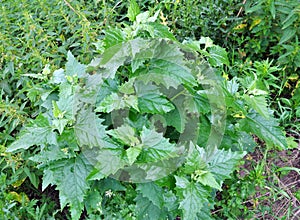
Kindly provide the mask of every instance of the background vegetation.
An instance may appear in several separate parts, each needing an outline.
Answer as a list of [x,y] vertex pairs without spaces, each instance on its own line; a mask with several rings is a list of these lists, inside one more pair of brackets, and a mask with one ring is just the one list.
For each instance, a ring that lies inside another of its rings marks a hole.
[[[298,0],[278,0],[240,1],[233,0],[203,1],[179,1],[175,0],[153,1],[137,1],[141,11],[149,11],[152,15],[160,9],[158,22],[168,27],[179,41],[197,40],[201,37],[210,37],[215,44],[225,48],[228,53],[229,63],[218,69],[223,77],[229,79],[239,78],[241,86],[245,91],[255,88],[257,92],[266,91],[266,98],[274,114],[287,136],[288,148],[270,147],[257,139],[255,149],[251,150],[240,163],[239,167],[223,185],[223,191],[218,192],[212,214],[215,219],[296,219],[300,217],[300,157],[299,153],[300,143],[300,46],[299,42],[300,30],[300,6]],[[22,0],[18,1],[2,0],[0,11],[0,53],[0,83],[1,87],[0,118],[0,172],[0,219],[70,219],[69,208],[60,209],[58,195],[54,187],[49,187],[42,191],[41,180],[42,174],[34,162],[28,159],[35,152],[23,151],[16,154],[7,153],[6,149],[14,140],[22,127],[41,112],[42,94],[47,93],[53,71],[65,65],[68,50],[82,63],[87,64],[97,55],[102,54],[104,33],[112,27],[123,28],[131,23],[126,15],[129,3],[125,1],[98,1]],[[121,210],[120,215],[113,218],[119,219],[123,216],[129,216],[133,209],[132,204],[136,190],[127,185],[126,197],[122,192],[124,187],[114,182],[108,182],[103,184],[103,193],[107,193],[107,183],[114,190],[112,198],[109,193],[102,201],[106,208],[101,211],[103,219],[112,217],[116,210]],[[86,209],[81,219],[93,219],[92,215],[88,216]],[[231,140],[225,140],[229,145]]]

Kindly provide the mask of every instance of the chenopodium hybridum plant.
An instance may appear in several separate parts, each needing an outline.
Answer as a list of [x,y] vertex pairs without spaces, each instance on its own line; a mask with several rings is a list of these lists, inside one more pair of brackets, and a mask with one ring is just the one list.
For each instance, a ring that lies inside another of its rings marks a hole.
[[212,43],[209,38],[204,37],[197,41],[178,42],[165,26],[155,23],[155,17],[149,17],[148,12],[137,15],[133,26],[109,30],[101,42],[102,53],[88,65],[80,64],[69,51],[64,69],[55,70],[51,79],[48,83],[50,90],[41,94],[41,113],[27,124],[12,144],[7,148],[7,152],[29,151],[33,153],[31,158],[43,172],[42,183],[43,190],[52,185],[58,189],[61,209],[68,205],[73,219],[79,219],[84,208],[88,214],[102,214],[90,203],[101,204],[103,193],[97,185],[112,179],[120,184],[132,185],[135,190],[131,219],[175,219],[177,215],[184,219],[211,219],[210,211],[213,207],[215,193],[222,188],[222,183],[234,170],[237,164],[248,151],[252,151],[255,145],[252,137],[253,133],[267,144],[283,148],[286,146],[285,138],[266,106],[265,96],[244,94],[236,78],[229,80],[222,77],[220,73],[223,65],[229,65],[226,50]]

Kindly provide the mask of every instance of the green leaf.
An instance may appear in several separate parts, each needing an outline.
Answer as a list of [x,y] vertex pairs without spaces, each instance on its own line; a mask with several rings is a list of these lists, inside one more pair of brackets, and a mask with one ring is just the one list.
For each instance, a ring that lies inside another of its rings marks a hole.
[[86,76],[85,70],[86,72],[86,66],[78,62],[70,51],[68,51],[67,58],[67,62],[65,66],[65,74],[68,76],[78,76],[78,78],[81,78]]
[[138,111],[139,111],[138,104],[138,100],[137,96],[133,95],[126,95],[121,96],[116,93],[112,93],[111,95],[105,97],[104,99],[95,110],[97,112],[102,112],[109,113],[115,110],[123,109],[132,107]]
[[269,110],[268,109],[266,100],[265,96],[262,96],[244,95],[244,97],[247,103],[251,107],[261,115],[266,118],[270,118]]
[[230,174],[233,172],[235,167],[241,159],[245,156],[246,152],[232,152],[230,149],[229,151],[221,150],[217,149],[209,158],[208,162],[209,166],[208,170],[213,174],[214,174],[214,177],[221,186],[223,182],[226,178],[230,178]]
[[126,38],[125,34],[121,29],[115,28],[110,28],[105,30],[105,36],[103,40],[104,43],[106,48],[107,49],[115,45],[120,44],[126,40]]
[[144,196],[142,197],[148,198],[152,203],[158,207],[158,208],[163,209],[164,202],[163,193],[163,189],[152,182],[148,183],[144,183],[138,184],[137,188],[135,189],[138,191]]
[[171,144],[168,139],[164,138],[162,133],[158,133],[154,130],[148,129],[144,127],[141,133],[142,149],[143,149],[139,157],[139,161],[146,162],[153,162],[168,159],[177,156],[176,151],[175,144]]
[[228,66],[229,66],[229,62],[226,50],[219,46],[215,45],[209,48],[209,54],[210,56],[209,61],[212,66],[220,66],[224,64]]
[[209,186],[216,189],[220,191],[222,190],[221,185],[218,183],[217,182],[213,174],[207,171],[205,171],[197,170],[194,176],[192,177],[195,181],[199,182],[205,186]]
[[182,65],[178,65],[177,62],[173,63],[169,61],[160,59],[161,60],[153,59],[149,62],[149,67],[139,72],[139,74],[138,78],[145,82],[147,85],[149,82],[153,82],[157,84],[157,85],[161,84],[165,86],[167,88],[171,87],[176,88],[180,85],[183,85],[194,86],[197,84],[195,79],[190,70],[186,67]]
[[115,138],[122,142],[124,144],[128,146],[135,146],[139,144],[140,143],[139,139],[135,136],[135,130],[130,126],[126,124],[123,125],[115,129],[111,130],[110,129],[107,133],[111,135]]
[[286,139],[281,130],[278,123],[275,119],[271,118],[267,119],[254,112],[250,112],[246,117],[246,118],[241,120],[240,122],[240,126],[243,131],[250,132],[256,135],[261,139],[265,141],[268,145],[276,146],[281,148],[284,149],[287,147]]
[[138,195],[135,199],[136,203],[136,206],[137,220],[154,220],[152,219],[159,220],[163,220],[167,218],[167,213],[152,203],[149,199],[144,197],[140,194],[138,194]]
[[134,20],[135,22],[136,16],[140,13],[140,9],[136,1],[134,0],[130,0],[130,4],[128,8],[127,16],[129,19],[129,20],[133,22]]
[[106,128],[103,124],[102,126],[103,119],[99,119],[94,112],[93,113],[91,108],[82,108],[78,113],[76,123],[74,127],[74,129],[77,141],[79,146],[84,147],[82,146],[94,147],[99,146],[97,147],[102,147],[106,145],[104,141],[106,137]]
[[135,162],[137,158],[140,154],[142,150],[142,147],[140,146],[133,146],[135,147],[131,147],[126,150],[127,158],[128,156],[129,164],[131,165]]
[[180,204],[179,208],[182,209],[183,213],[183,220],[192,220],[197,219],[197,213],[200,213],[202,208],[205,203],[208,203],[207,197],[209,197],[210,196],[208,191],[200,186],[199,184],[193,182],[189,182],[186,178],[177,176],[175,176],[176,180],[176,185],[179,196]]
[[[49,172],[51,183],[53,185],[57,185],[56,189],[59,190],[59,195],[61,207],[62,210],[69,203],[72,219],[79,219],[82,211],[84,207],[84,198],[88,189],[89,189],[89,185],[86,179],[91,169],[91,167],[86,159],[83,155],[76,156],[78,157],[67,160],[56,161],[54,166],[50,167],[50,169],[45,171],[46,173]],[[49,179],[46,178],[46,181],[49,181]]]
[[57,145],[56,133],[54,131],[53,133],[53,128],[51,127],[47,118],[43,115],[39,115],[36,119],[21,132],[21,134],[16,141],[15,141],[8,147],[6,151],[9,152],[13,152],[20,149],[25,149],[25,150],[34,145],[50,144]]
[[139,108],[142,112],[155,114],[156,113],[161,114],[166,113],[174,109],[174,107],[170,101],[165,97],[161,95],[154,93],[150,93],[138,97],[138,106]]
[[282,37],[280,39],[279,44],[282,44],[287,41],[291,39],[291,38],[295,36],[296,32],[297,32],[296,29],[290,28],[286,30],[284,30]]

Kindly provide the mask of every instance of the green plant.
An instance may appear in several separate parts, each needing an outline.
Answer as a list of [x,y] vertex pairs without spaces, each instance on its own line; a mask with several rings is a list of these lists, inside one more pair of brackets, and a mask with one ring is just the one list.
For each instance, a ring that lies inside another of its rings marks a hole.
[[[270,146],[286,147],[285,138],[269,111],[261,94],[254,94],[254,88],[242,89],[236,79],[228,81],[221,77],[221,66],[229,65],[226,50],[214,44],[209,38],[179,43],[166,27],[155,22],[160,12],[150,17],[149,12],[139,13],[138,7],[133,0],[126,16],[135,23],[122,29],[108,30],[102,42],[102,54],[87,65],[79,63],[69,51],[65,68],[55,70],[51,79],[47,82],[48,90],[40,90],[39,96],[44,98],[37,104],[41,110],[38,116],[30,121],[22,130],[17,139],[7,148],[8,152],[26,152],[43,173],[42,189],[46,189],[50,185],[55,185],[59,193],[61,208],[69,206],[72,219],[79,219],[83,209],[87,210],[88,216],[92,219],[99,215],[116,217],[116,210],[122,210],[116,218],[133,219],[173,219],[180,215],[183,219],[209,219],[216,191],[221,189],[223,182],[235,168],[238,162],[253,145],[251,134],[255,134]],[[115,206],[122,201],[125,205]]]

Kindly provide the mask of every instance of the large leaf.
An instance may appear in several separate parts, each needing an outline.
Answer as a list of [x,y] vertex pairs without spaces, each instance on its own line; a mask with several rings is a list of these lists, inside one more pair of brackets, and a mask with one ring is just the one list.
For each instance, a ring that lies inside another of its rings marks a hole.
[[153,204],[149,199],[142,196],[142,194],[137,194],[139,195],[135,198],[136,204],[136,206],[137,220],[162,220],[166,219],[167,215],[167,213],[160,208]]
[[266,98],[263,96],[244,95],[244,97],[247,103],[256,111],[261,115],[266,118],[270,118],[269,110],[268,109],[267,105]]
[[167,159],[174,157],[176,157],[176,151],[175,144],[171,144],[168,139],[164,138],[162,133],[158,133],[154,130],[148,129],[144,127],[143,131],[141,132],[142,150],[142,151],[139,157],[139,161],[144,162],[154,162]]
[[176,185],[179,196],[180,204],[179,208],[182,209],[183,215],[183,220],[193,220],[197,219],[197,213],[200,213],[202,208],[205,203],[208,203],[207,197],[209,197],[209,191],[205,189],[198,184],[193,182],[189,182],[189,180],[183,177],[175,176],[176,180]]
[[155,114],[156,113],[161,114],[169,112],[174,109],[174,107],[170,101],[165,97],[161,95],[154,93],[150,93],[148,94],[143,95],[139,97],[138,98],[138,106],[139,108],[142,112]]
[[49,123],[48,118],[42,115],[39,115],[35,120],[22,131],[20,137],[15,141],[7,148],[7,152],[12,152],[21,149],[25,149],[25,150],[34,145],[49,144],[57,145],[56,133],[53,130],[53,129]]
[[83,108],[78,112],[77,119],[76,123],[74,127],[76,138],[79,145],[80,146],[96,147],[96,146],[100,147],[104,147],[105,145],[104,139],[106,136],[106,130],[105,132],[106,126],[102,125],[103,119],[99,119],[96,115],[92,110],[91,108]]
[[144,183],[138,184],[137,189],[143,196],[144,197],[148,198],[152,203],[161,209],[163,208],[164,202],[163,193],[163,189],[152,182],[148,183]]
[[267,119],[254,112],[250,112],[246,117],[247,118],[240,120],[240,125],[241,129],[247,132],[250,132],[256,135],[261,139],[263,140],[269,145],[277,146],[283,149],[287,147],[286,139],[281,130],[278,123],[275,119],[271,118]]
[[149,67],[139,72],[139,78],[147,84],[150,82],[153,82],[159,85],[160,84],[164,85],[167,88],[172,87],[176,88],[180,85],[183,85],[194,86],[197,84],[195,79],[194,77],[188,68],[182,65],[168,61],[169,60],[159,59],[154,59],[149,63]]
[[47,183],[43,183],[44,188],[49,182],[54,185],[57,185],[56,189],[59,191],[60,204],[62,209],[69,203],[72,219],[79,219],[82,211],[84,207],[84,198],[88,189],[89,189],[89,183],[85,180],[92,168],[86,159],[83,155],[79,155],[75,158],[72,158],[68,160],[64,160],[56,161],[54,165],[49,167],[49,169],[44,171],[44,176],[43,181],[46,181]]

